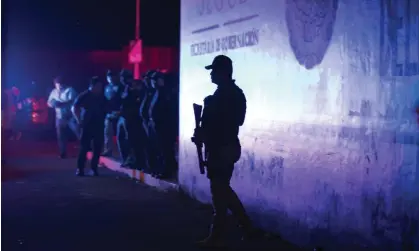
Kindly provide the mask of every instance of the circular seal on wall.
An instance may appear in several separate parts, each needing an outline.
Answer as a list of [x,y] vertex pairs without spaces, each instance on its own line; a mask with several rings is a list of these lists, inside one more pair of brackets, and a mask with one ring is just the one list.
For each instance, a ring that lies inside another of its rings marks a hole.
[[323,59],[331,40],[334,26],[336,18],[336,14],[338,6],[338,0],[286,0],[286,22],[289,35],[289,40],[291,47],[298,62],[307,69],[311,69],[322,62]]

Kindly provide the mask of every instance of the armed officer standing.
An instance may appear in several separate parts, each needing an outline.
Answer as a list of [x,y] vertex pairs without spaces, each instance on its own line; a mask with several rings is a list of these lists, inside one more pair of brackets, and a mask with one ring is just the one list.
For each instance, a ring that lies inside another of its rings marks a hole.
[[214,212],[212,226],[210,235],[204,240],[198,243],[200,246],[211,247],[216,247],[223,246],[223,238],[225,233],[227,212],[229,209],[237,219],[244,232],[243,239],[254,235],[255,231],[247,214],[241,202],[236,194],[230,186],[230,182],[234,168],[234,164],[240,159],[241,151],[241,146],[238,138],[239,128],[244,123],[246,111],[246,99],[242,90],[237,86],[232,78],[233,68],[231,59],[223,55],[216,56],[211,65],[204,67],[208,70],[211,70],[211,81],[218,86],[214,94],[207,97],[204,101],[204,109],[202,117],[202,127],[195,130],[195,138],[202,141],[205,145],[207,156],[207,176],[210,182],[210,187]]
[[93,156],[91,160],[91,168],[94,176],[98,175],[97,169],[98,167],[100,155],[104,140],[104,122],[107,111],[107,101],[104,95],[104,87],[102,82],[97,77],[93,77],[90,82],[89,89],[80,94],[76,99],[72,108],[73,115],[81,128],[80,147],[77,164],[77,169],[76,176],[84,176],[84,170],[86,159],[86,155],[92,143],[93,147]]

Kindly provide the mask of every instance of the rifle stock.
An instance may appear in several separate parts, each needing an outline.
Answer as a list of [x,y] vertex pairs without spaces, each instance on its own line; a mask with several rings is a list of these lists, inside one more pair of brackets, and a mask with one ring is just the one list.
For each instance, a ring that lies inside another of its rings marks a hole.
[[[199,167],[200,171],[201,174],[205,174],[205,167],[204,169],[205,164],[204,162],[202,150],[203,148],[203,142],[198,141],[195,137],[192,137],[191,139],[194,144],[196,145],[199,163]],[[195,120],[195,127],[196,129],[200,127],[201,117],[202,112],[203,108],[202,106],[194,103],[193,105]]]

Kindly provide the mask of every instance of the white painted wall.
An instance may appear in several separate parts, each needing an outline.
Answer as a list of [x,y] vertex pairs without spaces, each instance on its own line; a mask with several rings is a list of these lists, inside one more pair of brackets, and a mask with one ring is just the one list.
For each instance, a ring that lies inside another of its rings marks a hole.
[[[410,18],[410,47],[406,50],[404,42],[406,22],[397,29],[398,43],[390,43],[392,38],[387,31],[391,20],[382,16],[388,11],[380,0],[338,0],[337,10],[333,12],[333,1],[263,0],[182,0],[181,28],[180,169],[179,179],[183,189],[201,201],[210,201],[209,185],[206,177],[199,174],[196,151],[190,140],[194,127],[192,103],[203,103],[203,99],[216,89],[210,82],[209,72],[204,69],[217,54],[225,54],[232,58],[234,65],[234,77],[247,96],[249,113],[240,134],[243,147],[242,159],[237,163],[232,185],[251,212],[255,213],[255,221],[269,229],[280,233],[286,238],[304,245],[331,243],[330,235],[341,234],[332,240],[345,243],[353,241],[377,246],[380,241],[391,250],[401,250],[401,242],[411,243],[414,239],[419,250],[419,190],[418,131],[414,109],[419,99],[419,77],[416,70],[396,75],[390,66],[394,62],[405,67],[410,63],[418,62],[418,4],[412,4]],[[232,49],[234,41],[230,39],[230,48],[216,51],[217,39],[242,33],[257,34],[258,41],[252,46]],[[214,52],[198,53],[193,44],[214,41]],[[406,18],[405,8],[395,8],[395,16]],[[248,16],[248,21],[227,25],[222,24]],[[203,32],[193,32],[214,25],[221,27]],[[407,0],[395,1],[402,6]],[[359,116],[360,112],[369,116]]]

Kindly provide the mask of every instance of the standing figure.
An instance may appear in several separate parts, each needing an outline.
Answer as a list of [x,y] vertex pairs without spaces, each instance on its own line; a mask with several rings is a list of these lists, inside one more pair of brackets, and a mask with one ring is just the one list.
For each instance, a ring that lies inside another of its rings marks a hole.
[[[132,114],[129,112],[123,112],[118,120],[117,127],[117,139],[119,151],[122,163],[120,167],[125,167],[132,166],[135,162],[134,153],[133,155],[132,149],[129,143],[129,133],[127,125],[128,114]],[[129,70],[123,69],[120,74],[120,82],[124,87],[123,96],[125,92],[126,94],[132,86],[133,80],[133,75]],[[127,104],[120,108],[127,109]],[[126,102],[122,100],[121,96],[121,104]]]
[[60,77],[55,77],[54,82],[55,88],[51,92],[48,99],[47,103],[50,108],[54,108],[56,113],[56,129],[59,148],[60,154],[60,158],[66,158],[67,142],[68,136],[66,132],[68,126],[75,134],[79,139],[79,129],[77,124],[71,113],[71,108],[77,95],[76,91],[71,87],[64,85]]
[[93,155],[91,161],[91,169],[94,176],[98,176],[98,167],[100,155],[104,141],[104,122],[107,111],[107,101],[104,95],[104,87],[102,82],[96,77],[92,77],[88,90],[87,90],[80,94],[76,99],[72,108],[72,112],[76,121],[81,128],[80,144],[80,148],[77,163],[77,167],[76,176],[84,176],[84,171],[86,159],[86,155],[92,145],[93,147],[92,151]]
[[120,114],[121,101],[121,97],[123,90],[123,86],[120,84],[116,74],[109,70],[106,75],[108,84],[105,88],[105,96],[108,101],[109,105],[109,112],[106,114],[104,134],[104,150],[102,154],[104,156],[111,156],[113,149],[113,144],[114,128],[116,128],[117,124]]
[[210,182],[210,187],[214,212],[211,232],[208,238],[198,244],[207,247],[214,247],[223,246],[223,239],[226,227],[227,210],[231,211],[244,231],[243,238],[254,236],[255,231],[247,214],[242,204],[237,195],[231,187],[230,182],[234,168],[234,164],[240,159],[241,153],[241,145],[238,137],[239,131],[239,127],[243,125],[245,119],[246,109],[246,99],[242,90],[237,86],[232,78],[233,68],[231,59],[223,55],[218,55],[213,61],[212,65],[204,67],[211,71],[211,81],[218,86],[214,94],[204,99],[204,109],[202,117],[202,127],[196,129],[194,135],[196,139],[204,143],[207,155],[207,176]]
[[151,85],[156,89],[153,101],[149,107],[149,130],[152,142],[150,147],[154,147],[154,150],[157,154],[157,163],[154,170],[155,176],[161,178],[170,178],[175,174],[176,162],[174,154],[174,148],[171,141],[171,126],[172,112],[170,105],[171,92],[165,80],[165,75],[159,72],[155,72],[151,77]]
[[141,118],[138,113],[140,105],[144,96],[144,85],[142,81],[138,80],[134,80],[131,86],[127,85],[124,92],[122,95],[121,118],[123,116],[128,136],[127,148],[128,156],[132,155],[131,159],[135,160],[129,163],[142,171],[146,167],[145,158],[145,153],[144,142],[146,138],[144,130],[143,130]]
[[143,125],[144,130],[147,136],[147,157],[149,170],[146,170],[154,176],[159,176],[159,172],[163,169],[163,159],[160,151],[158,145],[157,137],[157,133],[155,129],[155,123],[153,119],[153,114],[154,108],[159,98],[160,93],[156,87],[155,82],[151,80],[156,73],[155,71],[150,71],[144,76],[144,81],[146,84],[146,89],[145,96],[142,102],[139,110]]
[[154,73],[154,71],[149,71],[142,75],[144,88],[143,95],[139,109],[139,113],[142,125],[144,140],[140,143],[144,146],[142,147],[145,151],[144,162],[145,163],[144,170],[148,173],[152,173],[153,169],[154,161],[154,155],[152,147],[150,147],[151,143],[150,142],[150,134],[148,125],[149,123],[149,106],[152,99],[154,95],[154,91],[156,91],[152,88],[151,81],[151,77]]

